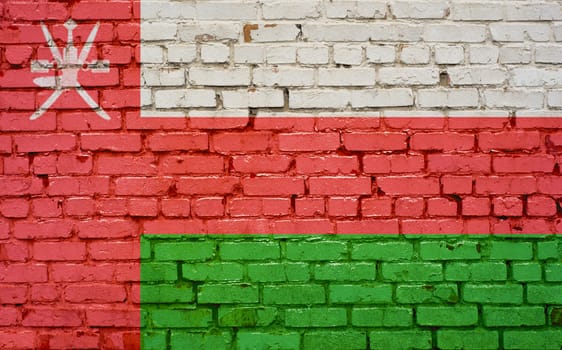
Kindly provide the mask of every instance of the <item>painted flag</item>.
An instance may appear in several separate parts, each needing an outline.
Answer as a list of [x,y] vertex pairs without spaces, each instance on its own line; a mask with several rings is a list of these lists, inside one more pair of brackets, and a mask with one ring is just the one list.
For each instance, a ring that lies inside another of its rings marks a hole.
[[479,2],[475,1],[287,0],[30,1],[11,0],[0,2],[0,348],[11,349],[378,349],[533,349],[562,347],[562,241],[560,156],[562,151],[562,15],[559,1]]

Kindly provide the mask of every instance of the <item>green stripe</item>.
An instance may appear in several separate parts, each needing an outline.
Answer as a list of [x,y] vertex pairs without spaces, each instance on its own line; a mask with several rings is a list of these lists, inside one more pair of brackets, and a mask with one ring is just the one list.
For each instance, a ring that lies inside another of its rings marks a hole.
[[365,235],[144,235],[141,241],[141,304],[144,320],[142,349],[204,349],[214,350],[279,349],[304,350],[323,349],[456,349],[512,348],[533,349],[537,343],[543,348],[560,349],[562,341],[562,236],[515,235],[511,236],[423,235],[398,236]]

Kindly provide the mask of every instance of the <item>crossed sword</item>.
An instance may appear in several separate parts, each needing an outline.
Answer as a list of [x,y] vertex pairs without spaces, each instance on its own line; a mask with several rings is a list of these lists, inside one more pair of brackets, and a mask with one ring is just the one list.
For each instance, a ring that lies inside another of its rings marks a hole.
[[82,69],[89,68],[95,73],[107,73],[109,70],[109,62],[105,60],[101,61],[95,61],[85,64],[100,26],[99,21],[95,26],[90,33],[84,46],[79,55],[78,50],[74,45],[73,38],[73,32],[77,25],[71,18],[64,25],[67,30],[68,38],[66,47],[61,55],[46,25],[41,21],[41,28],[51,53],[57,66],[53,63],[45,60],[32,61],[32,72],[45,73],[54,68],[60,68],[61,72],[60,76],[39,77],[33,80],[36,85],[47,88],[54,88],[55,90],[49,97],[30,118],[30,120],[35,120],[42,116],[57,100],[65,90],[71,89],[75,89],[85,102],[102,118],[106,120],[110,120],[110,116],[90,96],[83,88],[78,81],[78,72]]

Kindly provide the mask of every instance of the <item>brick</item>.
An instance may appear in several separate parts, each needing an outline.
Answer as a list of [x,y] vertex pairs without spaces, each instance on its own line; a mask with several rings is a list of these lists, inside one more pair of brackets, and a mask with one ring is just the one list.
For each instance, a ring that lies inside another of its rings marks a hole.
[[208,198],[200,198],[192,201],[192,213],[199,217],[218,217],[223,216],[225,211],[225,207],[224,198],[220,197],[210,197]]
[[124,286],[116,285],[90,284],[85,284],[83,285],[73,285],[66,287],[64,292],[66,301],[73,303],[104,303],[123,302],[126,298],[126,292]]
[[490,259],[497,259],[520,260],[529,260],[532,258],[533,254],[532,244],[528,242],[511,242],[495,241],[491,243],[490,252]]
[[455,349],[459,348],[466,349],[496,349],[499,345],[499,335],[497,331],[475,330],[468,331],[454,330],[439,330],[437,333],[437,343],[439,348],[444,349]]
[[4,304],[23,304],[27,300],[27,296],[28,286],[18,285],[3,284],[3,293],[0,297],[0,301]]
[[534,263],[514,263],[512,266],[512,273],[514,281],[519,281],[523,282],[528,281],[540,281],[542,277],[542,269],[540,264]]
[[[345,69],[335,68],[333,69],[327,68],[325,69],[320,69],[318,73],[318,82],[319,86],[373,86],[375,82],[375,70],[371,68],[361,68]],[[343,64],[360,64],[362,59],[362,52],[361,48],[358,48],[357,56],[358,60],[350,60],[353,56],[354,51],[346,54],[335,52],[334,57],[336,63]],[[339,54],[341,58],[337,58]]]
[[271,134],[266,132],[257,132],[255,133],[234,134],[226,133],[213,136],[212,141],[213,148],[217,153],[240,152],[264,151],[270,147],[270,142]]
[[541,348],[550,348],[555,349],[559,347],[562,342],[560,332],[547,330],[512,330],[504,332],[504,347],[507,349],[530,349],[538,347]]
[[443,194],[468,194],[472,193],[472,185],[473,181],[472,177],[466,176],[456,176],[446,175],[441,178],[441,184],[443,188]]
[[87,154],[62,154],[58,156],[56,167],[57,167],[57,173],[60,175],[86,175],[91,174],[93,167],[93,160],[91,156]]
[[446,280],[457,281],[505,281],[507,278],[507,270],[505,262],[483,262],[465,263],[459,262],[457,263],[447,263],[445,271],[445,276]]
[[156,260],[161,261],[190,260],[188,261],[204,261],[213,257],[215,253],[215,244],[212,242],[203,242],[199,243],[195,242],[176,242],[172,243],[159,243],[154,245],[154,256]]
[[329,198],[327,203],[328,207],[328,216],[343,216],[352,217],[357,215],[358,209],[358,203],[359,205],[358,199],[354,198],[338,197]]
[[431,263],[412,262],[410,263],[383,263],[382,268],[382,276],[384,280],[395,281],[439,281],[443,280],[443,271],[441,264]]
[[454,201],[444,198],[433,198],[427,200],[427,214],[431,216],[456,216],[458,211],[458,204]]
[[21,324],[26,327],[77,327],[83,324],[80,316],[81,312],[79,310],[69,309],[36,308],[32,309],[27,309],[24,311],[24,315],[22,319]]
[[30,211],[30,204],[27,200],[14,198],[15,199],[4,199],[0,204],[0,212],[4,217],[9,218],[26,218]]
[[396,302],[408,304],[417,303],[447,303],[451,304],[459,301],[459,297],[456,284],[449,284],[421,285],[417,284],[415,285],[400,285],[396,287]]
[[69,261],[73,260],[82,261],[86,259],[86,247],[85,243],[79,242],[34,242],[33,247],[33,256],[35,260],[42,261]]
[[90,257],[94,260],[129,260],[138,259],[140,256],[140,247],[128,241],[113,241],[109,242],[90,242],[88,252]]
[[494,209],[494,214],[498,216],[523,216],[523,204],[522,200],[516,197],[497,197],[492,200],[492,204]]
[[336,331],[332,332],[326,331],[308,331],[304,334],[303,343],[305,348],[316,349],[322,348],[328,350],[328,349],[337,350],[340,344],[346,344],[347,349],[353,349],[357,350],[366,348],[367,339],[364,333],[355,331],[338,332]]
[[30,294],[30,300],[38,302],[50,302],[58,300],[60,292],[57,289],[55,284],[36,284],[31,287]]
[[398,220],[394,219],[389,219],[387,220],[373,220],[351,221],[340,221],[336,223],[336,230],[338,234],[371,234],[375,233],[380,234],[398,234],[399,230],[398,224]]
[[330,151],[337,150],[340,146],[340,136],[336,133],[330,133],[320,134],[316,133],[312,134],[300,134],[295,133],[291,134],[279,134],[279,149],[282,151],[294,152],[311,151]]
[[476,306],[457,306],[453,307],[439,306],[419,306],[416,310],[416,320],[419,325],[428,326],[450,326],[454,327],[465,326],[471,326],[476,325],[478,318],[478,311]]
[[298,216],[312,216],[323,215],[325,211],[325,203],[324,199],[320,198],[299,198],[295,200],[295,214]]
[[29,174],[29,159],[22,157],[9,157],[11,158],[6,157],[4,160],[4,175],[25,175]]
[[[171,349],[181,349],[190,346],[196,348],[203,348],[206,346],[211,346],[217,349],[227,349],[231,344],[232,335],[228,332],[221,332],[213,333],[209,332],[205,333],[192,333],[180,330],[172,330],[170,340]],[[163,341],[165,347],[165,332]]]
[[75,331],[68,331],[66,332],[60,332],[48,334],[48,341],[49,347],[54,349],[77,348],[81,348],[96,347],[100,340],[100,337],[98,333],[90,331],[85,332]]
[[54,196],[83,195],[106,194],[109,192],[109,177],[95,176],[82,177],[74,176],[72,177],[57,177],[49,178],[49,185],[47,189],[47,194]]
[[319,260],[317,261],[326,260],[338,260],[343,258],[347,252],[347,248],[345,244],[341,242],[304,242],[296,243],[288,242],[286,249],[286,257],[290,260],[296,260],[300,261],[307,260]]
[[549,28],[543,23],[494,23],[490,25],[491,36],[493,40],[501,42],[524,42],[527,36],[532,41],[548,41],[550,32]]
[[545,273],[545,280],[548,282],[562,282],[562,264],[550,263],[552,264],[548,264],[544,267]]
[[392,200],[389,198],[370,198],[361,200],[361,213],[363,217],[387,217],[391,216],[392,210]]
[[0,332],[0,346],[7,348],[33,348],[35,345],[35,332],[30,330],[20,331],[16,331],[4,330]]
[[211,324],[212,320],[211,310],[207,309],[194,309],[190,310],[174,309],[156,309],[151,312],[152,316],[152,320],[156,328],[178,328],[187,326],[188,327],[206,327]]
[[339,90],[330,90],[324,89],[322,90],[314,90],[290,91],[289,98],[289,108],[294,109],[323,108],[334,109],[339,108],[337,109],[343,108],[349,104],[351,100],[351,95],[349,91]]
[[155,199],[150,199],[130,198],[127,203],[128,211],[129,215],[133,217],[156,217],[158,214],[158,201]]
[[184,177],[179,179],[176,185],[178,193],[183,194],[200,194],[204,195],[225,194],[233,193],[235,188],[239,186],[239,180],[237,177],[227,176],[223,176],[219,178],[215,177]]
[[130,152],[137,152],[141,150],[142,146],[141,135],[132,133],[124,134],[88,133],[81,135],[81,149],[85,150],[94,151]]
[[530,47],[526,46],[514,45],[506,45],[500,48],[499,55],[500,63],[509,64],[520,64],[527,63],[527,64],[531,62],[531,55],[532,53]]
[[367,284],[357,285],[337,285],[331,284],[328,289],[329,297],[329,301],[333,304],[354,304],[352,305],[363,304],[391,303],[392,299],[392,287],[388,284],[381,284],[371,285]]
[[76,136],[67,134],[50,134],[48,135],[27,135],[15,136],[13,137],[15,149],[16,151],[25,153],[30,152],[40,152],[63,151],[68,151],[74,149],[76,145]]
[[526,108],[539,109],[543,107],[544,101],[544,97],[542,93],[538,91],[532,91],[527,89],[525,92],[521,90],[506,91],[500,90],[488,90],[484,92],[484,99],[486,107],[495,108],[504,108],[508,107],[513,108]]
[[544,307],[527,306],[511,307],[487,306],[483,306],[483,316],[484,324],[488,327],[499,327],[506,326],[510,327],[533,326],[540,326],[545,324]]
[[393,151],[406,149],[406,135],[401,133],[386,133],[382,134],[370,133],[350,133],[348,134],[344,134],[343,139],[344,145],[347,150],[354,151]]
[[178,279],[177,270],[176,264],[172,263],[163,263],[160,262],[156,263],[143,263],[141,270],[141,281],[144,282],[169,281],[174,281]]
[[363,170],[367,173],[379,173],[383,174],[388,173],[414,173],[422,171],[425,166],[424,156],[420,155],[365,155],[363,158]]
[[352,313],[352,323],[354,326],[371,327],[407,327],[412,325],[413,321],[413,314],[412,309],[406,308],[389,307],[385,308],[361,307],[363,308],[353,308]]
[[295,332],[284,332],[283,334],[275,333],[271,333],[244,330],[237,333],[237,337],[236,340],[240,350],[261,349],[273,346],[277,347],[280,349],[294,349],[300,347],[301,342],[299,333]]
[[259,86],[312,86],[314,81],[314,70],[306,68],[299,69],[295,68],[279,67],[278,69],[264,68],[256,68],[253,72],[253,83]]
[[138,231],[138,227],[137,223],[128,220],[110,219],[103,219],[95,221],[82,221],[77,223],[78,237],[88,239],[103,238],[120,238],[136,236]]
[[208,135],[204,133],[167,133],[165,134],[153,134],[148,137],[148,147],[154,151],[163,151],[186,150],[208,150]]
[[314,276],[316,280],[339,281],[351,281],[374,280],[376,276],[376,265],[369,263],[363,263],[360,262],[356,263],[329,263],[321,265],[315,265],[314,270]]
[[321,308],[295,309],[287,309],[285,316],[285,324],[289,327],[335,327],[347,325],[347,316],[345,308],[329,308],[323,307]]
[[126,174],[133,175],[154,175],[157,171],[157,158],[150,156],[127,156],[107,155],[101,154],[97,159],[96,170],[98,174],[109,175],[122,175]]
[[521,304],[523,301],[523,287],[517,284],[509,285],[481,285],[466,284],[463,289],[463,299],[468,302],[473,302],[487,304],[487,303],[508,304]]
[[296,169],[299,174],[348,174],[356,172],[359,170],[359,162],[356,156],[310,156],[296,156]]
[[241,242],[233,243],[225,242],[219,244],[219,251],[222,260],[261,260],[278,259],[280,256],[280,248],[278,244],[273,242]]
[[493,167],[496,172],[501,173],[527,173],[536,172],[551,173],[553,170],[555,165],[555,161],[553,157],[545,156],[527,156],[523,157],[519,156],[512,156],[510,157],[495,157],[493,160]]
[[217,264],[209,263],[190,263],[182,265],[182,277],[190,281],[241,281],[243,277],[243,265],[236,263],[226,263],[222,262]]
[[387,349],[393,347],[397,349],[408,349],[412,348],[425,349],[432,349],[432,337],[430,331],[417,330],[395,331],[385,331],[378,330],[369,332],[369,338],[371,341],[371,349]]
[[499,194],[515,195],[520,194],[528,194],[536,192],[537,185],[535,177],[523,176],[517,176],[508,175],[504,176],[477,177],[475,183],[475,193],[480,195]]
[[354,195],[371,194],[371,179],[364,177],[345,177],[319,177],[309,178],[308,182],[310,194],[315,195]]
[[562,183],[559,178],[560,177],[554,176],[545,176],[543,177],[539,177],[537,183],[539,193],[556,195],[562,193]]
[[15,238],[22,239],[42,239],[65,238],[69,238],[72,234],[74,227],[74,223],[70,221],[54,220],[41,222],[19,221],[14,223],[13,232]]
[[258,282],[284,282],[288,281],[293,282],[297,282],[308,281],[310,278],[309,265],[302,263],[258,263],[254,264],[247,265],[248,276],[251,281]]
[[414,198],[404,197],[396,199],[395,204],[395,215],[405,217],[403,216],[410,217],[421,217],[423,214],[425,206],[423,198]]
[[407,260],[411,259],[413,255],[413,248],[411,243],[407,242],[382,242],[380,243],[361,243],[353,244],[351,254],[352,252],[352,259],[357,260],[379,260],[384,261]]
[[269,326],[274,322],[277,315],[277,311],[275,308],[263,307],[240,307],[220,306],[218,313],[218,321],[221,326],[247,327],[264,326]]
[[30,111],[35,109],[35,92],[19,92],[15,99],[13,93],[9,91],[0,91],[0,109],[5,110],[28,110]]
[[422,86],[425,85],[429,86],[437,83],[439,79],[439,73],[436,69],[421,67],[409,68],[402,68],[384,67],[379,70],[379,79],[380,83],[390,85],[418,85]]
[[[198,297],[198,302],[202,304],[214,304],[218,303],[225,304],[248,303],[254,303],[258,302],[258,290],[256,286],[238,285],[219,285],[208,284],[198,287],[197,295]],[[264,301],[265,303],[265,296]]]
[[254,177],[256,178],[242,179],[242,186],[245,194],[251,196],[269,195],[280,196],[287,195],[304,194],[305,189],[304,186],[304,179],[299,177],[290,178],[288,177]]
[[[127,202],[126,198],[110,198],[106,199],[102,199],[96,202],[94,211],[96,211],[103,216],[113,217],[126,215],[128,213]],[[94,206],[94,204],[91,205]]]
[[480,251],[480,244],[475,242],[463,241],[457,242],[453,244],[443,241],[439,242],[421,242],[419,251],[420,257],[424,260],[467,260],[480,259],[481,256]]
[[241,155],[239,156],[233,156],[232,161],[233,167],[235,171],[245,173],[282,173],[288,170],[291,162],[291,157],[283,155]]
[[108,20],[130,19],[132,15],[132,10],[130,2],[120,1],[116,1],[106,4],[102,7],[98,6],[94,3],[82,3],[72,8],[72,17],[78,20],[91,20],[110,19]]
[[132,177],[122,177],[115,180],[115,195],[155,196],[167,194],[171,189],[173,179],[165,177],[154,178]]
[[428,150],[451,151],[472,150],[474,147],[474,136],[472,135],[449,133],[445,134],[439,133],[423,133],[425,134],[416,133],[410,139],[410,146],[416,150]]
[[437,46],[434,48],[435,52],[435,60],[437,64],[462,64],[464,61],[465,52],[463,46]]
[[[340,44],[335,44],[333,57],[336,64],[353,65],[357,65],[361,64],[362,58],[362,47],[356,45]],[[364,72],[371,76],[372,79],[367,78],[366,81],[374,81],[374,75],[372,70],[365,70]],[[371,85],[368,82],[367,85]],[[350,71],[350,73],[354,71]]]
[[262,215],[263,211],[263,199],[259,198],[252,199],[240,198],[236,198],[231,200],[230,204],[228,207],[228,213],[233,217],[245,217],[258,216]]
[[560,6],[557,4],[553,4],[543,3],[541,4],[533,4],[533,7],[529,4],[518,4],[512,7],[507,7],[506,18],[509,21],[525,21],[529,20],[544,21],[556,19],[560,19]]
[[19,261],[23,262],[28,260],[30,256],[30,250],[26,242],[16,241],[8,242],[0,244],[0,248],[2,249],[5,261]]
[[439,194],[439,180],[436,178],[426,178],[410,176],[404,176],[402,177],[381,177],[377,178],[377,185],[386,195],[424,195]]
[[537,255],[538,259],[542,260],[552,258],[556,258],[558,257],[558,253],[559,243],[555,241],[546,241],[542,242],[538,242],[537,245]]
[[285,285],[273,286],[264,286],[263,293],[263,300],[264,304],[292,305],[293,304],[319,304],[324,303],[326,298],[325,294],[324,287],[319,285],[299,285],[283,284]]
[[427,158],[427,165],[428,171],[436,173],[453,173],[457,174],[468,173],[489,173],[491,170],[491,157],[487,155],[464,155],[442,154],[430,154]]

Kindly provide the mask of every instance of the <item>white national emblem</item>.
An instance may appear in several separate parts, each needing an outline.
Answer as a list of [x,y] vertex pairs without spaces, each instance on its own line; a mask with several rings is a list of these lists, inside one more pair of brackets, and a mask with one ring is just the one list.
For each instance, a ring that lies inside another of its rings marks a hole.
[[30,118],[32,120],[38,119],[48,110],[65,91],[74,89],[91,108],[102,118],[106,120],[110,120],[110,116],[90,96],[83,88],[78,81],[78,72],[83,69],[89,69],[95,73],[105,73],[109,72],[109,60],[86,62],[101,23],[98,22],[90,33],[84,46],[80,54],[73,41],[73,31],[78,25],[70,18],[64,25],[67,30],[68,37],[66,47],[62,49],[62,54],[56,46],[51,34],[45,24],[41,22],[41,27],[54,61],[38,60],[32,62],[31,72],[43,73],[47,72],[51,69],[61,70],[59,75],[35,78],[33,82],[40,87],[51,88],[55,90],[49,97]]

